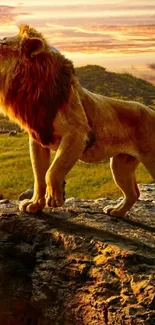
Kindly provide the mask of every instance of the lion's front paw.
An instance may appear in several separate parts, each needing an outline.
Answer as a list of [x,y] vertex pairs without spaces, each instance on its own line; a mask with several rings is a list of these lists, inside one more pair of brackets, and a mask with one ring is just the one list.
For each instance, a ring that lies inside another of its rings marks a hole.
[[40,198],[42,199],[37,199],[33,200],[33,199],[30,200],[26,199],[21,202],[19,206],[20,211],[23,212],[35,213],[42,210],[45,206],[45,198]]
[[60,207],[64,204],[65,198],[65,186],[66,182],[65,182],[62,184],[64,185],[56,188],[51,187],[53,186],[47,185],[46,192],[46,205],[49,207]]
[[55,192],[51,191],[52,190],[48,187],[47,186],[46,195],[46,206],[51,207],[60,207],[64,204],[64,200],[62,195],[56,195],[56,192],[54,191]]
[[103,211],[105,213],[111,216],[117,216],[115,217],[124,216],[126,214],[126,210],[125,212],[124,209],[119,208],[115,207],[117,208],[110,206],[108,206],[104,208]]

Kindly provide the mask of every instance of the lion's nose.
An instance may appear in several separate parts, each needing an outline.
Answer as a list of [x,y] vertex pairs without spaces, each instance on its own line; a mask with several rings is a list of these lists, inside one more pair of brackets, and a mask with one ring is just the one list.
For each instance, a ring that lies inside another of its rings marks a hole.
[[0,40],[0,44],[5,45],[9,44],[7,42],[7,38],[2,38],[4,39]]

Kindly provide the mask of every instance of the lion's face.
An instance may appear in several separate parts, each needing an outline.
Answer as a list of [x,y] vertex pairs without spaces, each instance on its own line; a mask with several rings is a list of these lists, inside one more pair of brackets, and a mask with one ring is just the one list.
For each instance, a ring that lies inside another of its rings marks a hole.
[[2,62],[10,57],[14,57],[18,55],[18,53],[20,45],[20,38],[18,35],[14,37],[5,37],[4,39],[0,40],[0,62]]
[[0,40],[0,63],[3,64],[3,62],[8,60],[10,58],[19,60],[17,59],[22,56],[26,58],[32,57],[38,54],[44,50],[45,48],[46,42],[43,38],[41,34],[39,33],[34,29],[26,25],[22,26],[19,27],[19,32],[17,35],[10,37],[5,37],[4,39]]

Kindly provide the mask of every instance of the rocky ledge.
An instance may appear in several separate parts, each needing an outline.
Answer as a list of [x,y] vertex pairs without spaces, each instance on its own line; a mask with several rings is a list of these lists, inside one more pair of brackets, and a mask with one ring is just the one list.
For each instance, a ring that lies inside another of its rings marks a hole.
[[105,325],[155,325],[155,240],[154,236],[155,230],[155,184],[141,186],[141,197],[126,217],[111,217],[103,213],[103,208],[106,204],[115,203],[109,199],[87,200],[82,200],[75,198],[67,199],[63,208],[51,210],[46,208],[42,213],[33,214],[19,213],[18,208],[18,202],[0,200],[0,325]]

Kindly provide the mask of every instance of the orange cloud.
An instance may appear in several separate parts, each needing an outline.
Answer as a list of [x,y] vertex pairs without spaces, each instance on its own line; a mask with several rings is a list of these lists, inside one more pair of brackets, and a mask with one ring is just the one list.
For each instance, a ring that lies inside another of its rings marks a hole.
[[[96,3],[92,0],[65,0],[57,0],[55,5],[51,3],[51,0],[24,0],[18,3],[14,0],[6,0],[6,4],[14,3],[14,6],[8,5],[0,6],[0,37],[17,33],[17,25],[21,23],[29,24],[39,29],[45,36],[51,44],[62,51],[75,62],[75,65],[92,64],[96,64],[96,62],[101,65],[116,71],[132,71],[135,75],[144,77],[148,80],[154,82],[154,74],[153,61],[155,49],[155,25],[154,21],[155,9],[155,5],[154,0],[143,0],[139,1],[131,0],[129,2],[125,0],[120,1],[112,0],[102,1],[104,0],[96,0]],[[131,67],[136,65],[136,69]]]
[[16,15],[14,12],[15,7],[11,6],[0,5],[0,24],[7,24],[13,21]]
[[94,53],[99,51],[103,53],[124,53],[129,54],[146,53],[150,53],[155,51],[155,36],[154,38],[155,25],[149,26],[112,26],[96,25],[78,26],[68,26],[53,24],[47,24],[47,36],[50,41],[62,51],[86,53]]

